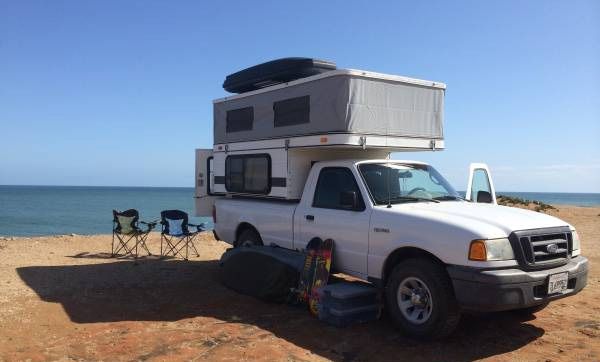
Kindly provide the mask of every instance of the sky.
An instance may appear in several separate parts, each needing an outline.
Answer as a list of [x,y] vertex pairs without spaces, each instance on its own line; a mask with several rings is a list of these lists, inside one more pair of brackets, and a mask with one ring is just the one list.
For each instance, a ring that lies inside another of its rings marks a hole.
[[466,189],[469,162],[488,163],[498,191],[600,192],[600,1],[308,1],[296,2],[274,1],[16,1],[0,0],[0,185],[194,186],[194,148],[212,148],[212,100],[227,95],[221,86],[226,75],[255,64],[282,57],[303,56],[335,61],[339,68],[355,68],[444,82],[447,86],[445,105],[445,151],[393,154],[398,159],[415,159],[431,163],[459,190]]

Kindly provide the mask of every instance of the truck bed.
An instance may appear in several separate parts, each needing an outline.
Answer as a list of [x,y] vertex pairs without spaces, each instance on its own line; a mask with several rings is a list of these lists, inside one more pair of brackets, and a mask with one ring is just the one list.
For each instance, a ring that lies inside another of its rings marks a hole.
[[293,243],[294,227],[294,215],[298,202],[270,200],[246,198],[232,198],[224,197],[216,200],[215,204],[217,216],[217,221],[215,224],[215,231],[223,241],[233,244],[236,239],[236,234],[238,225],[243,222],[247,222],[257,228],[263,240],[264,245],[275,244],[285,248],[294,249]]

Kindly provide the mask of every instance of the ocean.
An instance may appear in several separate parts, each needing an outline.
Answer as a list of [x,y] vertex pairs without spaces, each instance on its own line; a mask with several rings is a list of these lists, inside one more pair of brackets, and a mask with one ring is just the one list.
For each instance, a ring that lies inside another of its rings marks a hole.
[[107,234],[112,232],[112,209],[123,210],[134,208],[140,212],[140,220],[149,221],[159,219],[161,210],[174,209],[183,210],[189,214],[191,223],[206,223],[207,228],[212,228],[212,219],[194,217],[194,188],[146,187],[83,187],[61,186],[0,186],[0,236],[30,236],[72,234]]
[[[62,186],[0,186],[0,236],[29,236],[73,234],[107,234],[112,232],[112,209],[123,210],[131,208],[139,209],[141,220],[149,221],[159,219],[161,210],[170,209],[179,209],[189,213],[191,223],[206,223],[207,228],[212,228],[212,219],[194,217],[194,188],[138,187],[84,187]],[[600,206],[600,194],[565,193],[497,192],[499,194],[541,201],[551,204],[563,204],[585,206]]]

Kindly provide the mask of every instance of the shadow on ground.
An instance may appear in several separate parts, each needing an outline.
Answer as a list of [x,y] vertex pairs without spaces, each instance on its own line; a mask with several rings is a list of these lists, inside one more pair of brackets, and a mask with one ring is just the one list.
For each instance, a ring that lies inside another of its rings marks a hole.
[[[147,259],[125,260],[99,264],[64,266],[39,266],[18,268],[17,272],[24,282],[37,293],[42,300],[60,304],[74,323],[88,323],[124,321],[176,321],[187,318],[209,317],[228,322],[252,325],[271,332],[278,337],[323,357],[335,360],[425,360],[463,361],[483,358],[516,350],[542,336],[544,331],[508,313],[479,316],[465,316],[455,334],[443,341],[425,343],[412,340],[399,335],[386,320],[341,329],[322,324],[302,308],[265,303],[236,293],[220,285],[218,261],[192,261]],[[105,258],[103,255],[82,254],[74,257]]]

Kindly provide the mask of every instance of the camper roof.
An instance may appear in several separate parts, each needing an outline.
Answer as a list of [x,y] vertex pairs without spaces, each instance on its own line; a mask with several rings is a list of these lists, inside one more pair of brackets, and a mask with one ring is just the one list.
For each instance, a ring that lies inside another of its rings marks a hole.
[[446,83],[424,80],[413,78],[395,75],[352,69],[338,69],[288,82],[263,88],[256,90],[234,95],[224,97],[213,100],[213,103],[220,103],[226,101],[238,99],[272,91],[290,86],[306,83],[325,78],[343,75],[357,76],[377,80],[389,81],[435,88],[440,89],[446,89]]

